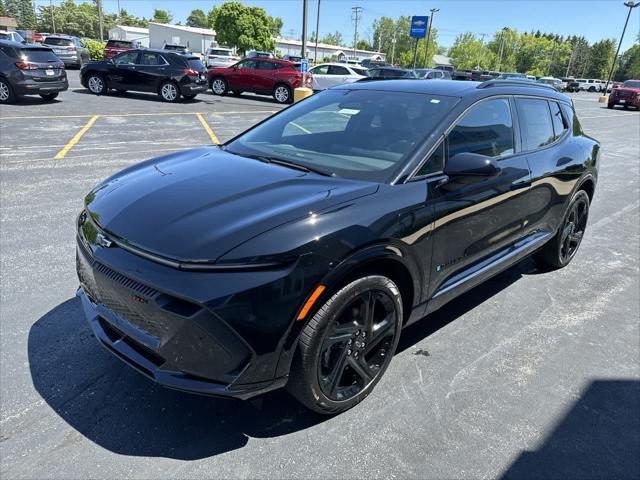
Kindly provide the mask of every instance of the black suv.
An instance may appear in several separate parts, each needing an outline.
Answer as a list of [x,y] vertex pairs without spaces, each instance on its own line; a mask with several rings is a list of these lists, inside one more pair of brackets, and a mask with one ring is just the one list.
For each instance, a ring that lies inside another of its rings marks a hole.
[[107,93],[110,88],[122,93],[127,91],[152,92],[157,93],[161,99],[167,102],[174,102],[179,100],[181,95],[188,99],[193,99],[199,93],[204,92],[207,88],[207,69],[197,56],[185,55],[174,51],[154,49],[135,49],[121,53],[108,60],[88,63],[81,70],[81,83],[93,93],[98,95]]
[[399,78],[415,79],[419,78],[417,73],[415,71],[396,67],[386,66],[372,66],[368,71],[368,76],[358,81],[367,81],[383,79],[401,79]]
[[165,386],[205,394],[245,398],[285,385],[303,404],[321,413],[337,413],[355,405],[370,393],[392,360],[402,329],[531,254],[546,270],[564,267],[575,257],[584,235],[596,184],[600,143],[583,133],[569,97],[545,85],[513,81],[462,82],[390,80],[347,84],[325,90],[274,115],[222,145],[186,150],[134,165],[99,184],[87,196],[77,224],[77,265],[83,309],[98,341],[118,357]]
[[11,41],[0,40],[0,103],[8,103],[23,95],[39,95],[44,99],[49,101],[55,99],[60,91],[68,90],[68,82],[64,64],[49,48],[36,45],[28,45]]

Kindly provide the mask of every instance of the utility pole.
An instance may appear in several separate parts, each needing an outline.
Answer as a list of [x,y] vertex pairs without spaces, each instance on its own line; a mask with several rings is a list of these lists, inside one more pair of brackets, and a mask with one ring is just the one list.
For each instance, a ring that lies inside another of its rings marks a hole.
[[51,21],[52,20],[53,33],[56,34],[55,18],[54,11],[54,6],[53,8],[52,0],[48,0],[50,1]]
[[555,58],[556,50],[557,49],[553,48],[550,59],[547,69],[547,77],[550,73],[551,67],[553,63]]
[[117,0],[117,10],[118,8],[117,17],[117,22],[121,21],[120,20],[121,9],[120,6],[120,0]]
[[481,33],[481,44],[478,56],[476,68],[478,70],[480,70],[480,61],[482,57],[482,55],[484,44],[484,39],[486,35],[486,33]]
[[397,33],[396,34],[395,30],[392,39],[392,48],[391,61],[391,65],[395,64],[394,63],[395,48],[397,39],[396,37]]
[[501,43],[499,53],[499,57],[498,64],[496,70],[500,73],[500,69],[502,60],[504,45],[504,32],[510,29],[506,28],[508,27],[503,27],[501,31]]
[[[431,66],[431,62],[428,58],[428,48],[429,48],[431,29],[432,31],[433,20],[435,13],[439,11],[438,7],[430,9],[431,15],[428,21],[429,22],[428,26],[426,42],[425,47],[425,68],[429,68]],[[415,64],[414,67],[415,69]]]
[[307,58],[307,28],[308,4],[308,0],[303,0],[303,12],[302,35],[301,57],[305,59]]
[[622,33],[613,61],[606,85],[605,86],[604,94],[606,95],[607,90],[612,77],[616,62],[621,46],[626,30],[632,9],[640,5],[640,1],[634,3],[634,2],[630,0],[624,3],[629,9],[623,29]]
[[320,8],[320,6],[321,0],[317,0],[317,17],[316,21],[315,42],[314,63],[315,64],[317,64],[317,59],[319,31]]
[[103,40],[103,15],[102,4],[102,0],[97,0],[97,6],[99,19],[100,39]]
[[378,38],[378,51],[381,52],[382,50],[382,33],[380,30]]
[[352,14],[352,18],[354,22],[355,26],[354,35],[353,45],[354,59],[357,57],[356,50],[357,41],[358,37],[358,25],[363,9],[362,7],[357,6],[351,8],[353,13]]

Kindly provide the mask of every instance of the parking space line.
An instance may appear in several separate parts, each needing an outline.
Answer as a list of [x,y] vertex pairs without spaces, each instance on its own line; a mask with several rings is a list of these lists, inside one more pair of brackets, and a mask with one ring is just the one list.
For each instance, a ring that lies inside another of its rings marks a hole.
[[196,115],[205,130],[209,136],[213,144],[217,145],[221,143],[210,127],[204,118],[201,113],[196,113]]
[[63,149],[58,152],[54,158],[54,159],[58,160],[63,159],[68,152],[93,125],[99,117],[99,115],[94,115],[81,130],[77,132],[75,136],[67,143]]
[[608,115],[585,116],[578,116],[579,120],[589,119],[602,118],[620,117],[624,116],[635,115],[639,115],[636,113],[631,112],[629,113],[623,113]]
[[[124,113],[120,114],[101,114],[95,115],[105,118],[134,117],[159,116],[171,116],[203,114],[199,112],[159,112],[157,113],[132,113],[128,114]],[[88,118],[94,116],[89,114],[83,115],[56,115],[34,116],[20,116],[0,117],[0,120],[21,120],[71,118]],[[279,110],[253,110],[249,111],[205,112],[208,114],[218,115],[241,114],[272,113],[275,113]]]

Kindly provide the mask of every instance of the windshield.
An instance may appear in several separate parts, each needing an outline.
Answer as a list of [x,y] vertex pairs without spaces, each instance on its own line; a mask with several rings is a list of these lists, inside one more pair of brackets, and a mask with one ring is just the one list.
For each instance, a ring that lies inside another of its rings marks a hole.
[[71,39],[63,38],[52,37],[48,37],[44,40],[43,44],[61,46],[69,46],[73,45],[73,41]]
[[225,145],[225,150],[238,155],[275,158],[346,178],[384,182],[390,180],[394,170],[406,161],[414,151],[457,102],[458,98],[425,94],[371,90],[341,90],[325,91],[289,108]]
[[627,80],[629,81],[625,81],[622,85],[622,87],[627,88],[629,88],[640,89],[640,81],[636,80]]

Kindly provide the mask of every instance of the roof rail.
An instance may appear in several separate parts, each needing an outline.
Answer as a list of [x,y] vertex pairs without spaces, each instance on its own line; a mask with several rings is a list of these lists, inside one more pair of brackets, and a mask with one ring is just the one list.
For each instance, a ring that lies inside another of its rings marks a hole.
[[479,84],[476,88],[484,88],[500,86],[513,86],[534,87],[545,88],[557,91],[552,85],[541,83],[531,80],[509,79],[491,79],[493,80],[488,80]]

